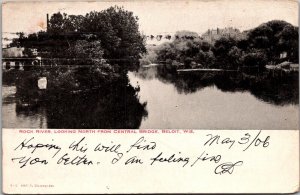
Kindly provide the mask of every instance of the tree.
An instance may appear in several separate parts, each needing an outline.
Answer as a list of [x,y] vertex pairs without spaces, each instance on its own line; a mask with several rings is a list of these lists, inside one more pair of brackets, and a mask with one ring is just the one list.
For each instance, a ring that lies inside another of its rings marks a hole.
[[252,50],[254,51],[248,52],[249,53],[243,55],[241,59],[243,65],[251,67],[256,66],[260,66],[258,67],[262,68],[266,65],[267,61],[267,57],[265,53],[261,51],[257,50]]
[[139,32],[138,18],[134,16],[132,12],[123,9],[123,8],[115,6],[99,12],[94,11],[86,14],[85,16],[79,15],[69,15],[59,12],[52,15],[49,21],[47,32],[33,33],[24,38],[20,36],[19,39],[20,44],[24,47],[33,48],[38,48],[38,50],[44,57],[51,58],[62,58],[67,55],[67,53],[77,40],[95,41],[100,41],[103,54],[103,58],[107,59],[112,64],[116,64],[121,65],[121,62],[129,62],[122,68],[125,72],[131,65],[135,66],[142,54],[146,52],[144,37]]
[[171,42],[164,43],[159,46],[156,51],[158,61],[164,61],[174,65],[178,65],[184,63],[188,68],[192,64],[197,65],[197,63],[200,63],[207,67],[212,65],[214,61],[214,56],[211,51],[212,45],[205,41],[202,41],[197,33],[189,31],[179,31],[175,33],[175,39]]
[[206,68],[210,68],[214,66],[215,62],[215,57],[212,51],[206,51],[200,50],[198,54],[197,55],[196,54],[195,61],[199,63]]
[[236,40],[230,37],[222,37],[216,41],[213,48],[213,51],[216,56],[222,56],[227,55],[230,50],[233,46],[236,46]]
[[53,14],[50,19],[49,22],[48,26],[49,25],[47,30],[51,33],[60,33],[65,32],[65,24],[67,15],[66,14],[62,14],[59,12],[54,14]]
[[27,48],[25,48],[23,52],[24,55],[28,57],[33,57],[33,51],[32,53],[31,49]]
[[263,50],[267,57],[267,61],[277,61],[281,52],[285,51],[289,53],[288,59],[296,60],[296,53],[298,46],[294,43],[298,42],[298,33],[297,28],[288,23],[284,21],[276,20],[272,20],[257,27],[253,29],[248,33],[248,37],[249,49]]
[[103,49],[102,49],[100,41],[90,41],[90,42],[86,40],[77,40],[73,45],[69,47],[68,52],[67,50],[68,56],[66,57],[77,56],[75,57],[81,59],[85,60],[89,60],[92,64],[99,64],[103,59]]
[[176,60],[177,58],[177,51],[174,47],[174,44],[172,43],[165,43],[161,44],[157,50],[156,49],[157,57],[158,61],[159,61]]
[[286,25],[283,29],[278,35],[279,40],[278,43],[279,51],[284,52],[284,51],[288,53],[287,57],[288,59],[294,62],[298,62],[299,50],[298,47],[298,36],[299,38],[298,32],[298,28],[295,27],[291,25]]
[[240,50],[237,46],[233,46],[228,53],[228,60],[230,64],[228,64],[228,68],[234,69],[238,69],[238,68],[241,63],[241,57],[242,53],[241,48]]
[[144,53],[146,52],[145,43],[144,37],[139,32],[138,18],[132,15],[133,13],[123,9],[123,8],[115,6],[107,9],[100,12],[91,12],[85,15],[84,20],[83,18],[82,27],[78,30],[84,33],[92,33],[98,36],[101,41],[102,46],[104,50],[104,57],[108,59],[136,60],[140,58],[140,54]]
[[240,38],[242,39],[238,39],[237,42],[237,47],[243,51],[246,51],[247,50],[249,46],[248,39],[246,38]]
[[200,49],[205,52],[211,51],[210,50],[212,46],[212,45],[205,41],[203,41],[202,43],[201,41]]
[[215,66],[221,68],[232,68],[237,66],[233,63],[237,62],[234,56],[237,51],[237,46],[236,48],[237,43],[235,39],[230,37],[222,37],[216,41],[212,50],[216,58],[216,62]]

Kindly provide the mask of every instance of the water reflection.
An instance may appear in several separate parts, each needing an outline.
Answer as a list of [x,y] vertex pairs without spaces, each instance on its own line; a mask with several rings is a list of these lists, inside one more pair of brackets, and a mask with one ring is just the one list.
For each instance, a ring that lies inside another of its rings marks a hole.
[[47,128],[47,120],[45,116],[45,108],[32,105],[33,106],[25,106],[19,103],[17,99],[16,98],[16,88],[15,86],[7,85],[3,85],[2,90],[2,121],[3,127],[10,128],[31,127],[40,128]]
[[32,74],[39,78],[40,72],[35,73],[23,71],[4,73],[3,78],[6,84],[3,88],[3,127],[10,128],[119,128],[135,128],[148,129],[152,128],[169,129],[180,128],[203,129],[298,129],[298,74],[291,74],[273,75],[273,73],[264,72],[259,74],[233,73],[199,73],[177,74],[176,70],[166,67],[141,68],[138,72],[129,72],[127,76],[103,86],[97,90],[78,93],[55,93],[54,87],[51,93],[44,93],[38,89],[36,78],[32,79]]
[[201,72],[203,73],[195,72],[177,74],[177,70],[170,67],[162,66],[156,66],[158,67],[142,68],[134,74],[140,78],[148,80],[157,79],[164,83],[170,83],[174,85],[179,94],[185,94],[194,93],[208,87],[215,86],[223,92],[239,92],[248,91],[258,99],[271,104],[278,105],[299,104],[299,91],[298,72],[288,73],[281,73],[280,75],[276,75],[272,72],[267,72],[267,71],[254,74],[250,74],[239,72]]
[[277,80],[264,72],[259,75],[248,74],[242,75],[235,73],[227,73],[223,74],[213,73],[178,74],[174,70],[170,70],[166,67],[158,67],[154,68],[141,69],[139,72],[133,72],[129,74],[132,85],[139,83],[140,89],[139,93],[141,101],[147,101],[147,105],[148,115],[147,119],[142,121],[140,128],[164,128],[217,129],[298,129],[298,91],[297,76],[288,78],[288,74]]
[[15,82],[16,87],[5,86],[3,89],[8,95],[3,94],[3,113],[4,127],[41,128],[68,128],[72,129],[83,128],[87,129],[92,128],[110,128],[114,129],[117,128],[138,129],[143,118],[147,117],[146,102],[142,103],[139,100],[138,93],[139,89],[130,85],[127,77],[124,78],[92,91],[85,91],[81,93],[45,93],[38,90],[35,78],[26,73],[19,73],[18,79]]
[[141,104],[138,99],[134,88],[130,86],[119,88],[115,88],[109,91],[103,90],[91,93],[71,96],[52,103],[46,105],[47,110],[46,114],[48,121],[48,127],[51,128],[103,128],[101,129],[110,128],[121,128],[134,129],[139,128],[142,118],[147,116],[146,103]]

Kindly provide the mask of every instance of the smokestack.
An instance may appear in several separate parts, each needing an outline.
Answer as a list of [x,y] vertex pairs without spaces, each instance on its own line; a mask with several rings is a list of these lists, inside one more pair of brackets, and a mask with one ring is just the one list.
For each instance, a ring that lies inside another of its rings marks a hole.
[[49,24],[49,14],[45,15],[47,16],[47,30],[48,32]]

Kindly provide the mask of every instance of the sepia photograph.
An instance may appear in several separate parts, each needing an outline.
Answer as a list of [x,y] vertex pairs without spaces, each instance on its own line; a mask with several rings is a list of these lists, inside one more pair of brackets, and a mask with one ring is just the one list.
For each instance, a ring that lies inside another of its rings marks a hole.
[[266,129],[291,130],[299,128],[299,90],[298,1],[241,0],[167,1],[146,0],[142,1],[63,2],[7,2],[2,5],[2,128],[62,129],[222,129]]
[[15,0],[2,3],[2,187],[2,192],[8,194],[145,194],[246,193],[295,193],[299,191],[299,46],[298,0],[158,0],[50,1],[35,1]]

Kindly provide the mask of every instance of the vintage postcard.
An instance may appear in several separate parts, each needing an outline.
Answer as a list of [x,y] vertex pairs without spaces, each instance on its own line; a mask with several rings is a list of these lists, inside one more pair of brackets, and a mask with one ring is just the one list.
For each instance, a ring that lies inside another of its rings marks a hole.
[[3,193],[22,194],[137,193],[292,193],[299,190],[299,47],[298,2],[294,0],[281,1],[277,0],[147,0],[143,1],[127,0],[123,1],[7,1],[2,4],[2,102]]

